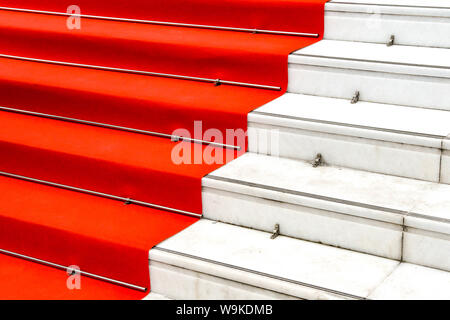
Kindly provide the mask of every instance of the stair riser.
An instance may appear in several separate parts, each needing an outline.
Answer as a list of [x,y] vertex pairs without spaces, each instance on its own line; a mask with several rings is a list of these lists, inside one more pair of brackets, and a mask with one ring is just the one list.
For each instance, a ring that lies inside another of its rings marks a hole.
[[362,9],[363,12],[341,12],[328,9],[325,14],[325,30],[324,39],[379,43],[387,43],[391,35],[395,35],[395,44],[402,45],[434,47],[450,48],[450,38],[441,35],[450,34],[450,18],[444,17],[439,17],[415,15],[410,15],[382,14],[380,10],[374,7]]
[[295,238],[324,244],[396,260],[400,260],[434,268],[450,271],[450,262],[448,253],[450,249],[450,227],[447,221],[433,220],[404,215],[396,213],[361,207],[329,202],[324,200],[281,194],[275,191],[258,189],[251,187],[235,184],[231,187],[206,178],[203,182],[203,207],[204,217],[208,219],[268,232],[273,232],[275,224],[280,224],[280,234]]
[[[337,134],[332,132],[333,128],[329,132],[321,132],[261,124],[249,122],[249,148],[250,152],[308,161],[312,161],[320,152],[326,165],[340,166],[362,170],[435,182],[440,182],[441,150],[437,148],[423,147],[402,143],[397,143]],[[443,169],[449,167],[447,163],[442,162]],[[440,145],[439,139],[433,139],[436,145]],[[333,131],[338,131],[342,128],[336,126]],[[386,133],[387,137],[394,135]],[[398,137],[400,141],[405,139]],[[277,132],[276,136],[273,132]]]
[[328,290],[290,282],[264,275],[204,261],[158,251],[154,249],[150,251],[150,274],[153,292],[164,295],[173,299],[223,299],[227,300],[280,299],[334,300],[339,299],[352,299],[352,296],[342,295],[337,292],[329,292]]
[[448,150],[447,150],[443,152],[442,161],[441,181],[443,183],[445,183],[450,184],[450,151]]
[[268,300],[277,299],[288,300],[297,298],[237,282],[186,269],[181,268],[154,261],[150,261],[150,271],[152,287],[152,291],[177,300]]
[[365,101],[410,106],[433,109],[450,110],[450,103],[448,97],[450,90],[450,79],[425,76],[418,76],[371,71],[344,69],[339,68],[315,66],[297,63],[289,63],[289,80],[288,91],[292,93],[300,93],[319,96],[348,99],[349,101],[357,90],[360,92],[360,100]]
[[404,240],[404,244],[403,261],[420,265],[439,269],[447,271],[450,271],[450,236],[438,233],[408,228],[408,232],[405,233]]
[[202,193],[203,197],[203,210],[205,218],[273,233],[275,224],[280,224],[280,234],[304,240],[320,243],[397,260],[401,259],[401,248],[402,230],[399,225],[371,220],[319,209],[270,200],[208,188],[204,188]]
[[205,188],[203,192],[204,217],[210,219],[269,232],[273,231],[275,224],[280,224],[281,234],[292,237],[325,244],[394,259],[401,259],[401,228],[397,225],[349,216],[329,211],[321,210],[263,199]]

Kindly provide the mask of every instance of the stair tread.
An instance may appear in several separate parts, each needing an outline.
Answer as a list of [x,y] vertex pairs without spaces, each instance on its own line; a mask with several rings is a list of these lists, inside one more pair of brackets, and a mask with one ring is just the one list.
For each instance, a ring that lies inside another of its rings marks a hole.
[[[224,277],[214,264],[219,264],[229,266],[237,272],[263,273],[258,286],[264,286],[264,278],[275,277],[279,280],[294,281],[335,291],[360,297],[365,297],[397,266],[399,262],[377,257],[281,236],[274,240],[270,240],[270,234],[263,232],[210,221],[202,219],[190,227],[158,245],[157,248],[191,256],[195,259],[214,263],[209,268],[209,273],[220,277]],[[150,260],[165,262],[163,253],[157,249],[150,251]],[[183,265],[184,269],[189,266]]]
[[440,139],[447,137],[450,133],[450,112],[446,111],[436,110],[367,102],[362,101],[352,105],[349,100],[314,96],[299,94],[287,93],[282,96],[257,109],[249,114],[249,122],[258,122],[258,117],[253,116],[258,114],[277,117],[283,117],[294,120],[309,120],[326,122],[338,125],[353,126],[363,127],[363,129],[386,130],[402,133],[417,135],[435,136],[435,138]]
[[425,267],[407,263],[401,263],[394,271],[369,297],[370,299],[397,300],[414,300],[435,299],[450,300],[450,293],[448,289],[450,286],[450,273],[448,272]]
[[[268,191],[275,200],[292,201],[292,197],[300,199],[304,197],[324,201],[331,211],[336,211],[335,206],[343,204],[355,208],[359,208],[363,210],[351,214],[363,214],[367,217],[377,219],[388,219],[384,221],[401,224],[403,215],[407,213],[414,213],[433,219],[438,219],[448,224],[450,220],[449,210],[450,206],[450,201],[447,196],[450,191],[449,185],[423,181],[337,167],[325,166],[314,168],[310,163],[294,160],[247,153],[243,156],[231,162],[227,165],[215,171],[203,179],[203,186],[209,186],[217,188],[219,183],[221,187],[231,192],[235,192],[237,184],[248,188],[247,192],[260,197],[268,197]],[[387,217],[380,217],[369,209],[390,213]]]

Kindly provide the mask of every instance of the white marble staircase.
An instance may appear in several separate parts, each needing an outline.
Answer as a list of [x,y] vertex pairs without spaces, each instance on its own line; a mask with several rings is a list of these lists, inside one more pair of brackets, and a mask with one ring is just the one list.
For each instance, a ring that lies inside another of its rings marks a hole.
[[[445,0],[334,0],[326,4],[326,39],[289,56],[289,93],[249,114],[249,153],[203,178],[203,205],[204,219],[152,249],[150,253],[151,299],[165,297],[173,299],[450,299],[450,4]],[[385,45],[392,34],[395,40],[392,46]],[[360,96],[350,103],[357,90]]]

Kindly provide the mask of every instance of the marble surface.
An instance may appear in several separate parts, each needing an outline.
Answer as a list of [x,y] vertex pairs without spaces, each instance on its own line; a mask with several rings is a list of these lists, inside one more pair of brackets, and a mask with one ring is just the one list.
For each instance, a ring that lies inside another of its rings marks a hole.
[[[258,114],[258,119],[253,118],[255,122],[249,122],[249,150],[255,153],[300,160],[311,161],[320,153],[325,164],[392,175],[429,181],[438,182],[440,177],[441,155],[440,147],[423,147],[402,142],[390,142],[385,140],[403,140],[416,143],[423,142],[440,146],[440,139],[428,139],[428,141],[421,141],[414,136],[401,136],[387,132],[373,131],[380,139],[373,139],[345,135],[348,128],[337,125],[320,125],[313,122],[310,130],[294,128],[298,126],[307,127],[310,122],[293,120],[280,124],[276,117]],[[272,125],[262,124],[258,122],[272,122]],[[271,132],[277,132],[276,137],[272,137]],[[364,135],[358,132],[352,132],[356,135]],[[267,148],[268,143],[271,147]]]
[[202,193],[203,203],[203,213],[205,218],[272,233],[276,224],[280,224],[280,233],[287,236],[375,255],[397,260],[401,259],[402,241],[402,226],[337,213],[304,206],[296,205],[260,198],[209,188],[204,188]]
[[[368,133],[362,137],[378,139],[376,133],[380,131],[392,131],[387,133],[385,140],[396,142],[398,140],[390,140],[389,137],[404,133],[412,135],[418,139],[427,136],[436,136],[438,144],[419,140],[418,145],[434,147],[440,147],[441,139],[450,134],[450,111],[445,111],[415,108],[411,107],[367,102],[362,101],[356,104],[351,104],[348,99],[339,99],[299,94],[288,93],[262,106],[249,114],[248,118],[249,122],[259,122],[256,116],[260,113],[264,115],[272,115],[288,119],[320,122],[317,125],[323,125],[330,123],[337,125],[341,124],[351,128],[367,129]],[[300,122],[297,128],[302,128]],[[348,136],[350,133],[345,132]]]
[[450,58],[448,60],[449,50],[444,48],[413,47],[407,46],[395,46],[389,47],[385,45],[369,43],[328,40],[323,40],[312,45],[294,52],[290,57],[290,62],[295,63],[299,61],[297,56],[312,57],[318,57],[338,60],[328,62],[323,60],[324,63],[332,63],[337,66],[346,66],[353,69],[366,69],[363,67],[368,67],[374,70],[387,70],[391,72],[405,72],[406,70],[417,71],[411,74],[422,74],[432,76],[445,76],[450,75]]
[[150,300],[148,301],[157,300],[173,300],[163,295],[151,292],[151,293],[142,299],[143,300]]
[[203,219],[176,235],[156,247],[170,250],[195,257],[196,262],[188,263],[184,258],[162,261],[165,255],[159,255],[157,250],[150,251],[150,260],[175,266],[188,268],[201,267],[200,262],[214,261],[216,263],[203,266],[202,272],[220,277],[219,268],[227,268],[227,273],[240,272],[247,270],[247,276],[255,275],[262,286],[264,277],[273,282],[273,277],[260,275],[261,273],[278,277],[277,283],[286,282],[278,278],[282,278],[323,288],[340,292],[364,298],[394,270],[398,262],[382,258],[281,236],[274,240],[270,240],[270,234],[263,232],[211,221]]
[[436,182],[440,180],[441,155],[442,141],[450,132],[450,112],[446,111],[416,108],[375,103],[363,102],[351,105],[348,100],[288,93],[251,112],[248,116],[249,126],[249,151],[257,153],[310,161],[320,152],[327,164]]
[[336,3],[327,3],[325,15],[325,28],[324,39],[331,40],[340,40],[386,44],[392,35],[395,35],[395,45],[419,46],[445,48],[450,48],[450,37],[443,37],[442,34],[450,34],[450,9],[435,9],[416,7],[383,6],[373,5],[360,5]]
[[373,299],[410,300],[438,299],[449,300],[450,298],[450,273],[443,271],[406,263],[402,263],[368,298]]
[[441,182],[443,183],[450,184],[450,151],[447,150],[443,152],[443,154],[441,164]]
[[158,292],[177,300],[271,300],[276,299],[289,300],[297,298],[291,296],[249,285],[236,281],[234,281],[184,268],[153,261],[150,261],[150,271],[152,287],[153,291]]
[[[388,70],[382,71],[378,69],[382,64],[377,65],[367,62],[363,62],[375,70],[361,70],[349,68],[349,62],[344,60],[340,61],[334,59],[314,58],[315,62],[309,57],[291,56],[290,61],[288,68],[289,81],[288,86],[288,92],[346,99],[350,100],[356,91],[360,91],[360,101],[392,104],[444,110],[450,110],[450,103],[448,97],[450,90],[450,78],[442,78],[411,74],[392,73]],[[327,62],[331,64],[338,62],[335,66],[325,66]],[[393,65],[382,65],[387,68]],[[419,70],[408,70],[413,73]],[[436,69],[428,68],[430,72]],[[407,65],[401,68],[409,68]],[[313,65],[307,63],[314,63]]]
[[[399,210],[405,212],[409,212],[416,202],[420,201],[425,191],[433,187],[442,187],[429,182],[391,176],[349,169],[327,166],[313,168],[310,163],[288,159],[272,157],[248,153],[230,163],[216,170],[204,179],[204,186],[208,186],[212,181],[205,181],[210,177],[218,177],[235,180],[237,184],[255,184],[253,192],[267,187],[270,191],[273,187],[281,189],[279,193],[283,194],[283,190],[289,191],[287,195],[298,196],[313,195],[329,202],[339,202],[346,201],[355,205],[363,207],[372,206],[392,210]],[[232,187],[229,191],[236,191]]]
[[429,232],[410,228],[408,228],[408,232],[404,233],[403,256],[403,261],[447,271],[450,271],[450,236],[442,234]]
[[345,3],[346,4],[364,4],[377,5],[400,6],[408,6],[431,7],[436,7],[449,8],[450,10],[450,5],[447,0],[331,0],[330,3],[333,4]]

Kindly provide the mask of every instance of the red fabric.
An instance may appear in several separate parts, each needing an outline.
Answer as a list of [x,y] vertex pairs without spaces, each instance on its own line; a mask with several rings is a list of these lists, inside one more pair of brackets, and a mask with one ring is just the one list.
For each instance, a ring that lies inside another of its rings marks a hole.
[[6,300],[37,300],[35,299],[47,300],[137,300],[142,298],[143,294],[137,291],[119,286],[85,277],[81,279],[81,290],[70,290],[66,288],[67,274],[63,271],[24,260],[0,254],[1,299]]
[[65,0],[2,0],[1,5],[5,7],[27,8],[32,9],[65,12],[70,5],[75,4],[79,6],[82,14],[129,18],[150,20],[212,25],[217,26],[227,26],[243,28],[252,28],[301,32],[322,33],[323,27],[324,4],[327,0],[224,0],[220,1],[206,0],[134,0],[130,1],[116,0],[79,0],[75,1]]
[[[167,139],[96,127],[5,112],[0,112],[0,141],[1,171],[25,176],[137,200],[201,214],[201,178],[221,165],[219,164],[174,164],[171,159],[173,148],[176,144]],[[200,153],[208,147],[186,142],[181,142],[191,149],[191,163],[194,163],[195,148],[200,148]]]
[[[65,17],[0,10],[0,53],[27,57],[255,83],[282,87],[282,91],[275,91],[139,75],[0,58],[0,106],[9,107],[171,134],[175,130],[181,128],[194,132],[193,122],[201,119],[203,131],[214,127],[223,133],[228,129],[247,129],[247,113],[280,96],[287,88],[287,55],[320,39],[270,35],[82,19],[82,30],[67,30]],[[189,158],[193,160],[197,152],[209,152],[213,148],[185,142],[175,143],[168,139],[0,111],[0,171],[8,172],[189,211],[201,213],[201,178],[222,164],[174,164],[171,157],[174,146],[181,144],[191,151]],[[128,206],[115,201],[14,179],[0,177],[0,248],[65,265],[79,265],[83,270],[119,280],[148,287],[148,249],[195,222],[193,218],[132,205]],[[112,0],[78,0],[77,4],[85,14],[237,27],[317,33],[323,35],[324,0],[232,0],[222,1],[200,0]],[[0,254],[0,298],[123,299],[141,298],[142,294],[95,280],[86,279],[86,287],[79,292],[66,290],[64,272]],[[12,1],[1,1],[1,6],[28,8],[64,12],[71,3],[64,1]],[[37,284],[23,295],[17,288],[28,287],[27,283]],[[24,269],[30,270],[24,277],[20,272]],[[225,162],[237,155],[231,154]]]
[[[128,205],[112,200],[9,178],[0,177],[0,199],[2,203],[0,214],[0,241],[2,249],[16,252],[67,266],[78,265],[82,270],[145,287],[149,285],[148,250],[158,243],[194,223],[197,219],[190,217],[133,205]],[[15,262],[28,270],[22,274],[18,268],[14,280],[9,276],[13,269],[9,267],[6,259],[0,253],[0,298],[7,298],[92,298],[138,298],[144,295],[134,290],[113,288],[117,286],[83,277],[81,290],[68,290],[66,286],[67,274],[63,271],[54,271],[49,267],[42,267],[30,262],[24,263]],[[43,270],[43,274],[37,273],[36,268]],[[26,283],[30,278],[34,278],[30,284]],[[32,274],[39,274],[38,279]],[[107,296],[110,289],[112,296]],[[52,279],[54,274],[58,279]]]

